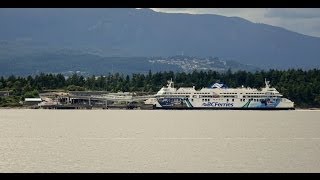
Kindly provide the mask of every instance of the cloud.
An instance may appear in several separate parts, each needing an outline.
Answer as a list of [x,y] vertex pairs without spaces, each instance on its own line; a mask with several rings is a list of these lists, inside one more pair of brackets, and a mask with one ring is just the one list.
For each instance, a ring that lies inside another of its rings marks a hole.
[[204,14],[214,14],[231,17],[240,17],[256,23],[262,23],[280,27],[303,34],[313,36],[320,37],[320,8],[151,8],[154,10],[159,12],[174,13]]
[[274,9],[270,9],[266,12],[265,17],[276,18],[292,18],[305,19],[316,18],[320,18],[320,9],[318,8],[310,8],[306,9],[300,8],[278,8]]

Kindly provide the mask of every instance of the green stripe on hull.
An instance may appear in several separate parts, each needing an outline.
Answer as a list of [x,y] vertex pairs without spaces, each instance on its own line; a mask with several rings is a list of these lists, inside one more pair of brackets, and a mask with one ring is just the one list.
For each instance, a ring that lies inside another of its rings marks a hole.
[[190,106],[192,108],[193,107],[189,100],[190,99],[187,99],[185,100],[189,108]]
[[250,100],[241,108],[248,108],[251,101]]

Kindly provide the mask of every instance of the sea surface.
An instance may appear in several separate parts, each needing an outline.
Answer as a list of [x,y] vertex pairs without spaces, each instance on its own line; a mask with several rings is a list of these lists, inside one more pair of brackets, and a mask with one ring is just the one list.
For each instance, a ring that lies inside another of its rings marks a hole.
[[105,110],[46,110],[12,109],[0,109],[0,172],[320,172],[320,111],[301,110],[287,111],[250,111],[210,110]]

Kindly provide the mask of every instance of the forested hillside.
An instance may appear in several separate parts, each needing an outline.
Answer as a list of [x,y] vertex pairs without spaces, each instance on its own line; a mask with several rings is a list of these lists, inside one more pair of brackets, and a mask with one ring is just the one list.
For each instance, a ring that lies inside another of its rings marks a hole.
[[25,77],[27,78],[11,76],[7,78],[0,77],[0,90],[7,90],[11,91],[11,96],[7,97],[0,97],[0,102],[1,106],[19,106],[18,102],[26,97],[37,97],[39,92],[46,90],[60,89],[65,91],[82,90],[105,90],[113,92],[123,91],[138,92],[146,92],[151,94],[157,92],[161,87],[166,85],[168,80],[172,78],[176,87],[189,86],[194,86],[198,89],[203,87],[207,87],[215,82],[222,82],[226,84],[230,87],[239,87],[243,85],[246,87],[259,88],[264,87],[264,79],[271,81],[271,86],[275,87],[281,93],[287,98],[295,102],[296,107],[307,108],[320,108],[320,70],[315,69],[306,71],[290,69],[283,71],[275,70],[251,72],[239,71],[232,73],[230,70],[225,73],[219,73],[215,71],[195,71],[191,73],[180,72],[176,73],[172,72],[161,72],[153,73],[150,71],[146,74],[133,74],[130,76],[117,73],[104,76],[93,76],[86,78],[80,75],[74,74],[71,77],[67,78],[60,74],[43,74],[32,76]]

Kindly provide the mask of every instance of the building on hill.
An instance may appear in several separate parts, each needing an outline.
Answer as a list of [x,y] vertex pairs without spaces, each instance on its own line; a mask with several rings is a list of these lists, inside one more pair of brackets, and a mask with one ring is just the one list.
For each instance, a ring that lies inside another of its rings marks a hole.
[[10,92],[8,91],[0,91],[0,97],[3,97],[11,95],[10,94]]

